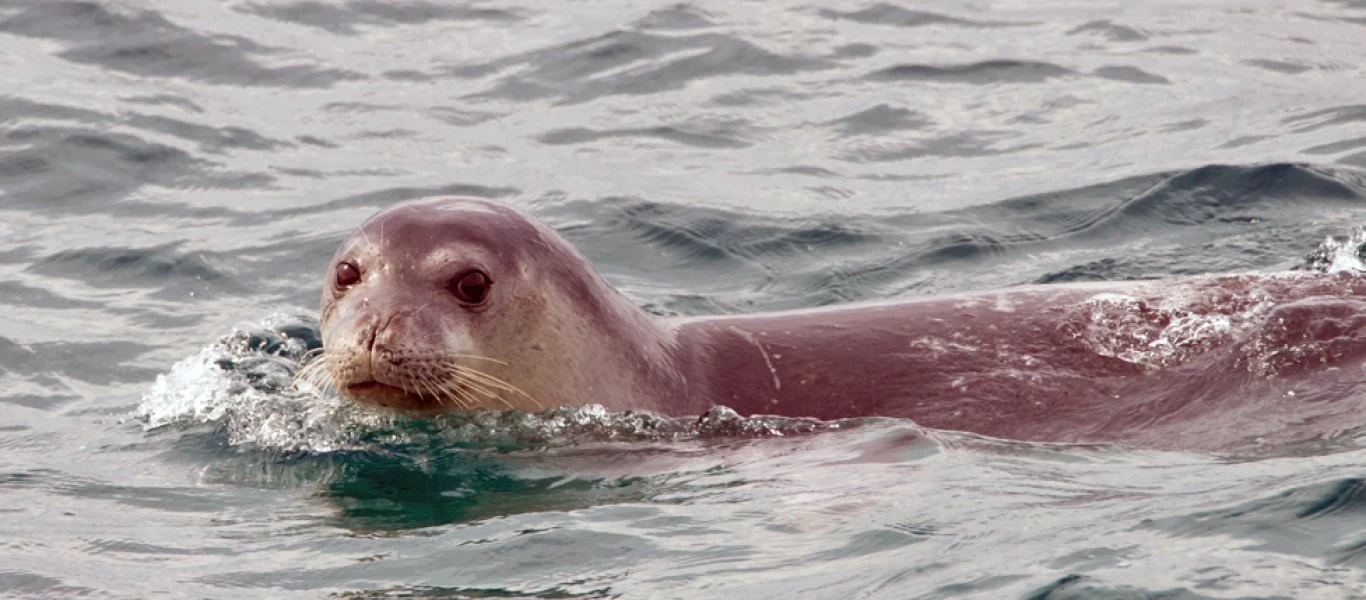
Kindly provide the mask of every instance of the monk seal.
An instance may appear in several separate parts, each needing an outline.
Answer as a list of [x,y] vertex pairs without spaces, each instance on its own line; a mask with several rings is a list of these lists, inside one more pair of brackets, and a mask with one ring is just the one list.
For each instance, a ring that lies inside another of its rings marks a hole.
[[830,419],[865,416],[905,417],[925,426],[1027,440],[1068,441],[1126,440],[1192,447],[1263,438],[1306,416],[1292,407],[1314,402],[1336,414],[1366,415],[1355,387],[1366,351],[1366,289],[1363,277],[1302,272],[1198,277],[1172,282],[1049,284],[967,294],[751,315],[669,318],[649,315],[612,287],[571,244],[548,226],[508,205],[478,198],[433,198],[402,204],[374,214],[343,242],[329,265],[321,302],[322,359],[307,366],[301,378],[329,381],[346,397],[376,406],[415,412],[542,409],[597,403],[615,411],[646,410],[669,415],[695,415],[721,404],[740,412]]

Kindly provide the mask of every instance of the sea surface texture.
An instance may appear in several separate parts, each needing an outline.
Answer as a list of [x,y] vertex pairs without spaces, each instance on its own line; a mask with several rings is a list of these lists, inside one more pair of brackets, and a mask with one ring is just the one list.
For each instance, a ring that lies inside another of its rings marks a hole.
[[658,315],[732,314],[1050,283],[1306,269],[1361,271],[1359,226],[1366,224],[1366,3],[1361,0],[1080,2],[1043,0],[878,2],[299,0],[0,0],[0,596],[47,598],[1333,598],[1366,597],[1366,432],[1350,427],[1319,440],[1229,453],[1013,442],[923,428],[908,420],[745,419],[719,408],[701,418],[609,413],[597,408],[411,420],[370,412],[290,383],[301,356],[317,345],[317,305],[327,262],[344,236],[372,212],[410,198],[454,194],[493,197],[532,212],[565,234],[629,297]]

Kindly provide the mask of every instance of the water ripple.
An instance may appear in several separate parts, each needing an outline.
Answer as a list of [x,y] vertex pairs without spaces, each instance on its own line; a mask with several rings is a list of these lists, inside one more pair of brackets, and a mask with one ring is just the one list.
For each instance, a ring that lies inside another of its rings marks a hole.
[[1074,71],[1052,63],[1037,61],[998,59],[965,64],[940,66],[919,64],[904,64],[885,68],[866,75],[868,79],[886,81],[940,81],[975,84],[1018,83],[1040,83],[1056,77],[1075,75]]
[[272,4],[248,3],[234,7],[234,10],[313,27],[344,35],[357,35],[359,27],[368,26],[391,27],[405,25],[417,25],[440,21],[487,21],[500,22],[515,21],[523,18],[515,11],[482,7],[450,6],[429,2],[380,2],[372,0],[353,0],[337,5],[311,1]]
[[522,101],[555,96],[564,102],[583,103],[605,95],[657,93],[684,87],[691,81],[733,74],[772,76],[830,68],[830,64],[820,59],[776,54],[739,38],[715,33],[704,33],[680,36],[665,36],[642,32],[622,31],[533,53],[515,60],[466,67],[463,71],[473,74],[500,70],[509,64],[525,63],[531,67],[518,74],[506,77],[492,89],[478,95]]
[[226,35],[206,35],[176,24],[159,13],[145,10],[111,10],[93,2],[33,0],[26,2],[10,2],[22,6],[20,11],[0,22],[0,31],[16,35],[52,39],[68,43],[70,48],[58,54],[67,60],[148,77],[185,77],[210,83],[242,85],[269,85],[291,87],[327,87],[341,81],[362,78],[361,74],[351,71],[300,64],[277,67],[266,66],[255,57],[280,53],[282,49],[266,47],[245,37]]
[[989,27],[1003,27],[1023,24],[974,20],[925,11],[910,10],[886,3],[879,3],[860,10],[844,12],[832,10],[823,10],[818,14],[833,19],[842,19],[871,24],[889,25],[901,27],[918,27],[935,25],[984,28]]

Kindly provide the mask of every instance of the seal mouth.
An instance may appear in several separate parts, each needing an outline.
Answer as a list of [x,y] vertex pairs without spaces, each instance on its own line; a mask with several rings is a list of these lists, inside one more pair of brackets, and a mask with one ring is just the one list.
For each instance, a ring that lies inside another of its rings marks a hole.
[[347,391],[361,395],[388,394],[405,394],[409,393],[403,388],[371,380],[351,384],[346,387]]
[[345,395],[364,402],[386,408],[402,410],[422,410],[428,403],[417,394],[400,387],[371,380],[346,385],[344,391]]

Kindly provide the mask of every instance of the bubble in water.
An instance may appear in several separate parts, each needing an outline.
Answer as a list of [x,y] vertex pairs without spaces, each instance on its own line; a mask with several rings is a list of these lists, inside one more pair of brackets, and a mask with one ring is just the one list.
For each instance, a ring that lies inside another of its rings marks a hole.
[[1366,273],[1366,227],[1357,227],[1347,236],[1342,238],[1328,237],[1313,251],[1305,258],[1304,269],[1327,273]]

